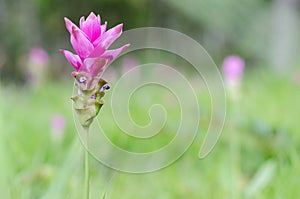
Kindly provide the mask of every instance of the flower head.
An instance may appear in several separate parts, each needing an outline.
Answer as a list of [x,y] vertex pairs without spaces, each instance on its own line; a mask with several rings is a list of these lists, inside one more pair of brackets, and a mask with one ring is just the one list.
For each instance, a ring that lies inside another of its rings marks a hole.
[[81,17],[79,24],[79,27],[67,18],[64,18],[65,20],[66,27],[70,34],[70,41],[74,50],[78,54],[73,54],[72,52],[65,50],[61,50],[70,64],[74,67],[76,71],[81,72],[85,72],[92,77],[99,76],[106,66],[112,62],[122,51],[126,49],[129,45],[127,44],[117,49],[112,50],[108,50],[111,44],[122,34],[122,30],[123,24],[120,24],[106,31],[107,23],[101,24],[101,19],[99,15],[96,16],[92,11],[87,18]]
[[29,56],[29,60],[31,64],[39,66],[43,66],[47,65],[49,61],[49,57],[47,52],[42,48],[34,48],[30,50]]
[[223,62],[223,69],[224,77],[229,81],[239,81],[242,77],[244,69],[245,64],[243,59],[237,56],[233,55],[226,57]]
[[90,125],[99,112],[104,102],[102,99],[105,95],[105,91],[109,89],[107,82],[99,77],[107,65],[111,63],[121,52],[130,45],[127,44],[117,49],[111,50],[108,49],[113,42],[122,34],[122,30],[123,24],[120,24],[106,31],[107,23],[101,24],[101,19],[99,15],[96,16],[92,11],[87,18],[81,17],[79,24],[79,27],[67,18],[64,18],[65,20],[66,27],[70,34],[70,41],[74,50],[77,54],[71,52],[66,50],[61,50],[70,64],[74,67],[75,71],[72,72],[72,76],[76,78],[76,85],[78,88],[78,94],[70,98],[74,101],[74,108],[79,118],[82,127],[89,128]]
[[25,70],[26,75],[26,79],[31,87],[34,88],[38,88],[45,81],[48,68],[49,64],[49,56],[47,52],[41,47],[35,47],[30,50],[30,51],[28,55],[28,59],[26,65],[26,72]]
[[230,95],[231,99],[236,101],[237,100],[240,98],[240,85],[244,70],[245,64],[244,60],[241,58],[237,56],[233,55],[226,57],[223,62],[223,72],[225,80],[226,85],[229,92],[229,97]]
[[52,136],[54,140],[61,140],[63,136],[63,135],[65,132],[65,128],[66,124],[65,117],[63,115],[59,114],[54,114],[56,115],[52,116],[51,121],[51,126]]

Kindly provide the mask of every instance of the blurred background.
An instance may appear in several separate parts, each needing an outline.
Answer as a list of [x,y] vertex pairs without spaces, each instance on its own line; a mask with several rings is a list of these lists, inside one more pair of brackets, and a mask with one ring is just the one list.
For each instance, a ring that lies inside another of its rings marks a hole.
[[[0,0],[0,158],[0,198],[82,198],[83,188],[83,172],[82,153],[72,118],[71,101],[73,80],[70,74],[72,68],[58,49],[71,49],[68,32],[65,27],[63,17],[67,17],[77,24],[81,16],[87,16],[92,11],[100,14],[103,22],[107,20],[109,29],[119,23],[124,23],[124,30],[141,27],[155,26],[173,29],[183,33],[198,41],[208,52],[219,68],[224,77],[228,100],[226,125],[218,144],[210,155],[200,161],[197,156],[203,135],[199,135],[191,147],[181,159],[166,169],[145,175],[132,175],[113,171],[94,160],[92,166],[92,198],[99,198],[106,190],[108,198],[274,198],[300,198],[299,182],[300,170],[299,150],[300,151],[299,117],[300,61],[299,53],[300,27],[300,2],[296,0],[223,0],[99,0],[77,1],[43,0]],[[169,59],[169,55],[152,54],[146,56],[138,52],[121,58],[113,64],[115,68],[106,76],[113,83],[130,66],[146,63],[156,55],[165,63],[184,66],[185,62],[175,59]],[[209,125],[210,107],[209,94],[204,88],[203,92],[197,93],[204,120],[200,122],[200,132],[204,132]],[[143,148],[135,143],[131,146],[130,138],[120,138],[113,130],[111,139],[129,149]],[[133,117],[138,118],[145,113],[142,105],[132,105]],[[168,142],[170,136],[162,136],[161,140]],[[152,147],[162,145],[156,142]]]

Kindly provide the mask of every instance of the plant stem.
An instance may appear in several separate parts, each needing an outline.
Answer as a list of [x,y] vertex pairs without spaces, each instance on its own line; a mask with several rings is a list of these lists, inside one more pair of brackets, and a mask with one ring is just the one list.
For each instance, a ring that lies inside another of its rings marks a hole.
[[230,151],[231,169],[231,198],[234,199],[239,198],[238,177],[239,179],[239,157],[238,159],[239,154],[238,135],[235,129],[233,128],[231,128],[230,145]]
[[231,130],[230,142],[231,170],[231,197],[232,199],[241,198],[241,189],[240,185],[241,171],[241,156],[240,152],[241,148],[240,143],[240,135],[238,131],[237,124],[239,120],[239,118],[241,114],[239,111],[240,109],[238,100],[233,100],[232,98],[231,103],[232,107],[231,110],[231,114],[234,122],[229,126],[231,126],[230,130]]
[[85,137],[86,141],[85,156],[85,199],[89,199],[89,160],[88,143],[88,133],[89,129],[87,128],[85,128]]

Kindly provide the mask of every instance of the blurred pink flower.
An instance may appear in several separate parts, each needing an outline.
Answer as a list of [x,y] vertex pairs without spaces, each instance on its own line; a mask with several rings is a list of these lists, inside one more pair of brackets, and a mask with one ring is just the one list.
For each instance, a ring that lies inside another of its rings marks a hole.
[[226,80],[231,82],[232,81],[239,81],[242,77],[244,69],[245,63],[243,59],[238,56],[232,55],[227,57],[226,57],[223,62],[223,73]]
[[32,65],[39,66],[43,66],[47,65],[49,61],[49,57],[47,52],[42,48],[38,47],[39,48],[33,48],[30,50],[29,57],[29,61]]
[[226,85],[229,92],[229,95],[231,99],[235,101],[239,100],[241,94],[240,91],[240,85],[244,70],[245,64],[244,60],[240,57],[235,55],[231,55],[231,56],[226,57],[223,62],[223,73],[225,80]]
[[80,22],[79,28],[72,22],[67,18],[63,18],[65,19],[66,27],[70,34],[70,41],[74,50],[78,54],[73,54],[72,52],[65,50],[61,50],[70,64],[79,72],[85,72],[94,77],[99,75],[109,63],[113,61],[122,51],[126,49],[129,45],[127,44],[117,49],[112,50],[108,50],[111,44],[122,34],[122,30],[123,24],[120,24],[106,31],[107,22],[101,25],[101,20],[99,15],[96,16],[92,11],[87,18],[81,17]]
[[122,67],[121,65],[122,69],[121,68],[122,72],[122,73],[126,73],[127,72],[131,69],[137,66],[139,66],[140,63],[139,63],[138,59],[132,56],[130,57],[125,57],[122,61]]
[[112,67],[108,67],[105,71],[103,75],[103,77],[106,81],[107,79],[107,82],[115,82],[117,79],[117,73],[116,69]]
[[45,81],[49,64],[49,56],[48,54],[43,48],[39,47],[35,47],[30,50],[28,56],[28,60],[26,66],[26,70],[23,71],[26,73],[27,81],[32,88],[36,88],[41,86],[44,81]]
[[61,140],[65,131],[65,124],[66,126],[65,118],[64,116],[60,114],[55,114],[57,115],[52,116],[51,120],[51,124],[52,138],[55,140]]

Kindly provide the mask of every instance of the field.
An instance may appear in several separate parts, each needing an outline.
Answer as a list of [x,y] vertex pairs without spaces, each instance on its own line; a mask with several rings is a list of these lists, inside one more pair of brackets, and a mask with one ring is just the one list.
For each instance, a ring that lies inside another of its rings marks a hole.
[[[271,198],[299,198],[300,154],[299,114],[300,108],[299,77],[279,76],[274,74],[267,70],[248,70],[245,74],[241,88],[240,99],[236,101],[228,100],[226,123],[221,136],[217,144],[209,155],[203,159],[198,159],[198,152],[203,139],[203,133],[207,127],[209,115],[209,98],[206,92],[198,93],[200,100],[200,108],[204,111],[198,135],[191,146],[182,157],[171,165],[161,170],[145,174],[130,174],[116,171],[104,166],[91,157],[91,198],[101,198],[105,192],[107,199],[138,199],[142,198],[151,199],[174,199],[185,198],[189,199],[250,198],[264,199]],[[70,98],[72,94],[72,79],[48,82],[35,89],[20,85],[1,85],[0,90],[0,124],[1,128],[0,133],[0,198],[7,199],[76,199],[83,198],[84,188],[84,179],[83,150],[77,134],[73,119],[72,104]],[[123,135],[119,137],[117,130],[113,129],[109,137],[112,142],[125,148],[140,151],[150,150],[169,142],[170,136],[160,136],[159,140],[142,145],[135,142]],[[54,135],[50,119],[58,113],[65,118],[66,125],[61,138]],[[140,110],[139,103],[130,105],[132,117],[142,124],[145,112]],[[105,111],[101,110],[100,117],[105,117]],[[155,95],[155,91],[151,91],[150,95]]]

